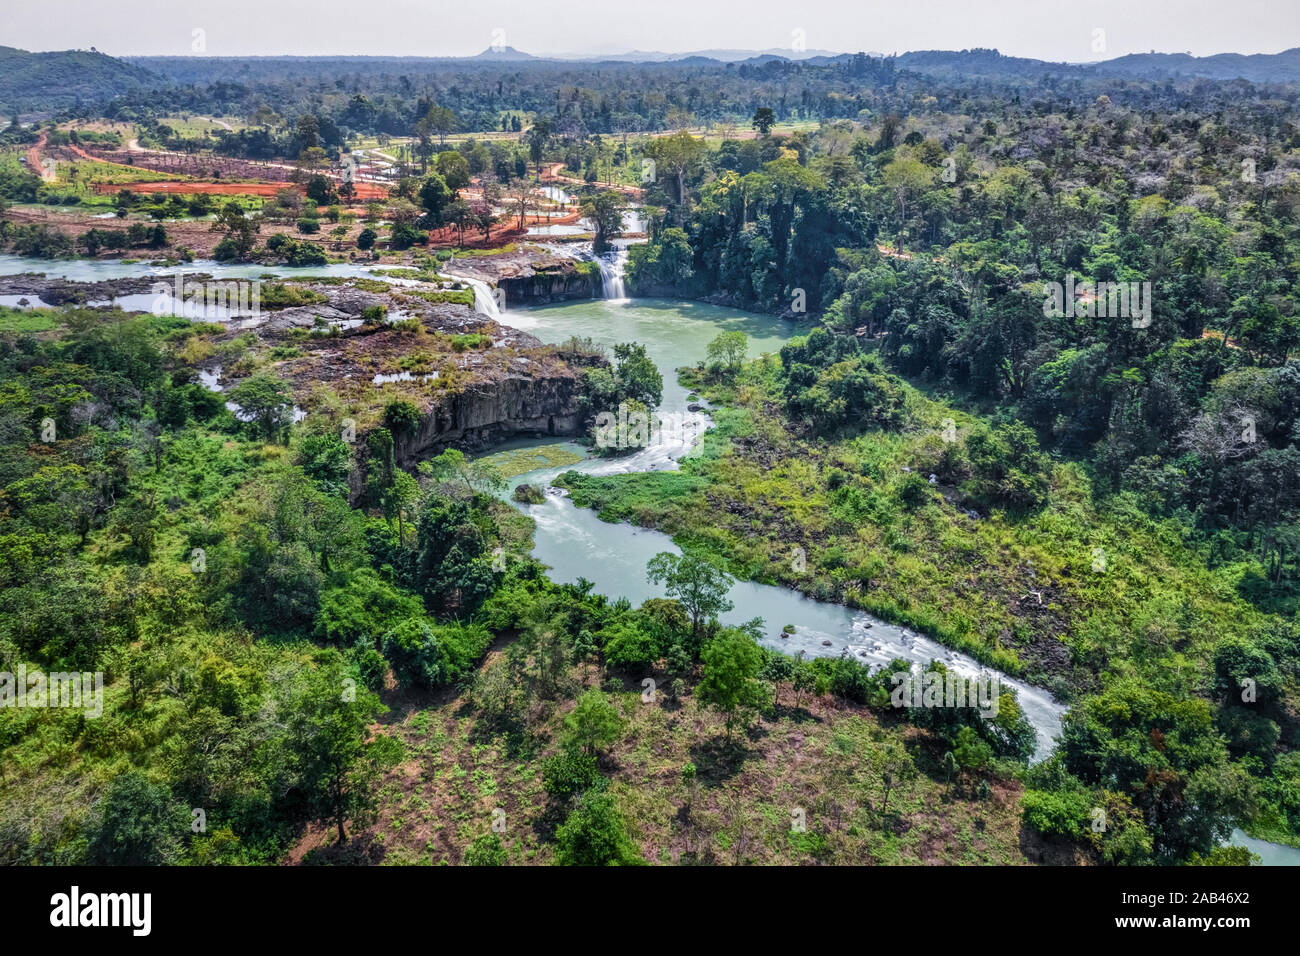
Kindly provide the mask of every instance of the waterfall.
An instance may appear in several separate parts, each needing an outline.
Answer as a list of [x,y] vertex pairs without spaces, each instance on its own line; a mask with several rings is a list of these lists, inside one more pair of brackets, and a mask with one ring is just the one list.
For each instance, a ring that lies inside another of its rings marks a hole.
[[628,256],[627,248],[619,248],[603,255],[599,260],[602,278],[603,296],[607,299],[625,299],[624,275]]
[[466,282],[473,288],[475,295],[475,310],[486,315],[491,318],[498,320],[501,316],[501,310],[498,306],[494,291],[485,281],[466,277]]
[[[496,320],[501,318],[502,310],[498,305],[494,290],[483,280],[442,270],[443,274],[449,277],[468,284],[474,291],[475,298],[474,309],[478,312]],[[502,305],[504,305],[504,295],[502,295]]]

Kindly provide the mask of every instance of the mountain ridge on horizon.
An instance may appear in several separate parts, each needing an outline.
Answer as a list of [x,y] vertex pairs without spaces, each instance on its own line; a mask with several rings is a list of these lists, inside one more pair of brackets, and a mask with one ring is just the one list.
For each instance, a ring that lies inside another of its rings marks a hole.
[[[75,105],[88,100],[105,99],[148,85],[238,80],[256,62],[291,64],[296,71],[309,76],[317,62],[331,66],[351,62],[372,71],[451,67],[590,70],[617,64],[629,69],[702,69],[763,68],[778,61],[816,68],[851,62],[859,56],[883,57],[875,53],[836,54],[820,50],[774,52],[716,49],[670,54],[647,51],[590,55],[582,60],[534,55],[510,46],[490,47],[476,55],[457,57],[420,57],[357,55],[294,55],[203,57],[191,55],[115,57],[98,49],[32,52],[0,45],[0,107],[10,111]],[[1242,80],[1259,83],[1300,83],[1300,46],[1270,54],[1223,53],[1200,57],[1184,53],[1132,53],[1097,62],[1071,63],[1007,56],[992,48],[916,51],[888,55],[897,70],[948,80],[977,77],[1015,83],[1035,82],[1047,75],[1102,78],[1160,80],[1182,77],[1223,81]]]
[[643,50],[603,51],[571,51],[534,54],[512,46],[488,47],[475,54],[435,55],[371,53],[276,53],[217,56],[165,53],[135,53],[113,54],[97,48],[32,51],[0,44],[0,51],[36,56],[76,53],[94,53],[123,61],[176,59],[199,60],[262,59],[384,59],[458,61],[489,59],[508,59],[568,62],[669,62],[687,59],[711,59],[723,62],[740,62],[751,59],[775,57],[797,62],[814,59],[832,59],[861,55],[902,60],[923,57],[981,54],[1016,61],[1085,68],[1103,66],[1127,61],[1158,60],[1187,64],[1232,60],[1260,61],[1300,54],[1300,45],[1269,53],[1243,53],[1231,51],[1200,55],[1183,52],[1164,52],[1153,50],[1124,54],[1102,60],[1057,60],[1003,53],[996,48],[918,49],[887,53],[873,50],[837,51],[815,48],[804,50],[777,47],[757,49],[719,47],[684,51]]
[[754,51],[722,48],[674,53],[631,51],[624,53],[563,54],[537,55],[509,46],[489,47],[475,55],[427,57],[368,55],[267,55],[252,57],[128,56],[121,60],[167,75],[167,68],[195,62],[276,60],[306,62],[313,60],[373,62],[494,64],[501,63],[591,67],[603,63],[655,66],[759,65],[778,60],[821,67],[861,56],[892,59],[899,70],[947,76],[979,75],[1036,79],[1047,73],[1071,73],[1148,79],[1183,76],[1220,80],[1244,79],[1251,82],[1300,82],[1300,45],[1274,53],[1221,53],[1198,57],[1187,53],[1129,53],[1105,60],[1068,62],[1006,55],[994,48],[972,48],[960,50],[918,50],[889,54],[872,52],[838,53],[816,49],[802,51],[782,50]]

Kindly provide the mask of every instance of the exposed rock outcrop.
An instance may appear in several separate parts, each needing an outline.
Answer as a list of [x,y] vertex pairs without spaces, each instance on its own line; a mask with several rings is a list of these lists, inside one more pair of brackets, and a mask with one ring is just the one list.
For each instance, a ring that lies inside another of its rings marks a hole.
[[472,262],[459,260],[454,263],[454,270],[494,284],[504,291],[507,307],[537,305],[566,300],[598,297],[600,293],[599,265],[533,251],[523,251],[494,256],[475,258]]
[[506,276],[498,280],[498,284],[505,292],[507,303],[521,306],[542,304],[559,301],[597,297],[599,290],[599,271],[597,266],[594,277],[590,271],[585,271],[582,264],[567,260],[557,260],[556,265],[533,269],[531,275]]
[[399,465],[408,467],[451,446],[472,450],[479,450],[516,435],[576,436],[582,431],[581,377],[577,369],[566,367],[538,376],[515,374],[470,384],[461,392],[437,396],[424,414],[418,431],[398,443],[396,452]]
[[[20,295],[38,299],[46,305],[55,307],[84,305],[88,303],[106,303],[120,296],[150,294],[157,284],[163,284],[169,291],[173,288],[174,272],[85,282],[32,273],[0,277],[0,295]],[[188,272],[184,276],[186,281],[206,281],[212,278],[209,274]]]

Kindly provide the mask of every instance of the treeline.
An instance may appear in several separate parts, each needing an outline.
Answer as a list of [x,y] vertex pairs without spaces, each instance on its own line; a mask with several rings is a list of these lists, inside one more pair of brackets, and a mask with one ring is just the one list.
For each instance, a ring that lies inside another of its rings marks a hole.
[[[257,61],[256,71],[235,61],[188,61],[173,73],[182,85],[124,95],[105,106],[85,107],[79,115],[99,115],[149,126],[148,141],[182,151],[214,146],[223,154],[258,159],[295,155],[295,125],[303,115],[316,118],[327,144],[342,143],[351,135],[411,136],[435,104],[450,116],[449,132],[519,131],[532,118],[549,118],[564,138],[660,131],[705,124],[744,125],[757,108],[769,107],[777,121],[880,120],[889,115],[1001,115],[1007,103],[1041,117],[1082,110],[1103,94],[1126,108],[1175,114],[1188,110],[1228,111],[1248,105],[1264,112],[1274,102],[1295,103],[1295,87],[1187,80],[1122,80],[1089,74],[1036,76],[1033,82],[1011,70],[989,76],[933,75],[896,69],[894,60],[859,55],[826,62],[769,61],[737,64],[511,64],[503,74],[501,64],[438,63],[418,76],[400,70],[398,61],[342,61],[351,70],[324,80],[311,61]],[[160,117],[178,114],[234,115],[248,118],[250,129],[185,139],[156,121]]]

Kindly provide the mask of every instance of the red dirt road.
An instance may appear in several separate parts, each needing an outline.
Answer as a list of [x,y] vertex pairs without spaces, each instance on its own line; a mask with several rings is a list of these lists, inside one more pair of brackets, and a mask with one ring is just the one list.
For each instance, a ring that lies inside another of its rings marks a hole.
[[45,173],[42,163],[41,151],[46,143],[46,135],[43,131],[36,142],[28,150],[26,154],[27,164],[29,171],[47,181],[49,180]]
[[[184,194],[205,193],[223,195],[247,195],[272,196],[280,189],[293,188],[303,192],[304,186],[288,182],[262,182],[254,183],[231,181],[219,182],[183,181],[179,182],[150,182],[130,184],[93,184],[97,192],[109,194],[125,189],[143,193],[180,193]],[[356,199],[361,201],[382,200],[387,198],[388,191],[386,186],[365,182],[355,182]],[[90,161],[135,170],[140,168],[128,164],[115,162],[94,156],[75,144],[69,144],[68,148],[81,157]],[[41,139],[33,148],[33,152],[44,144],[44,134]]]

